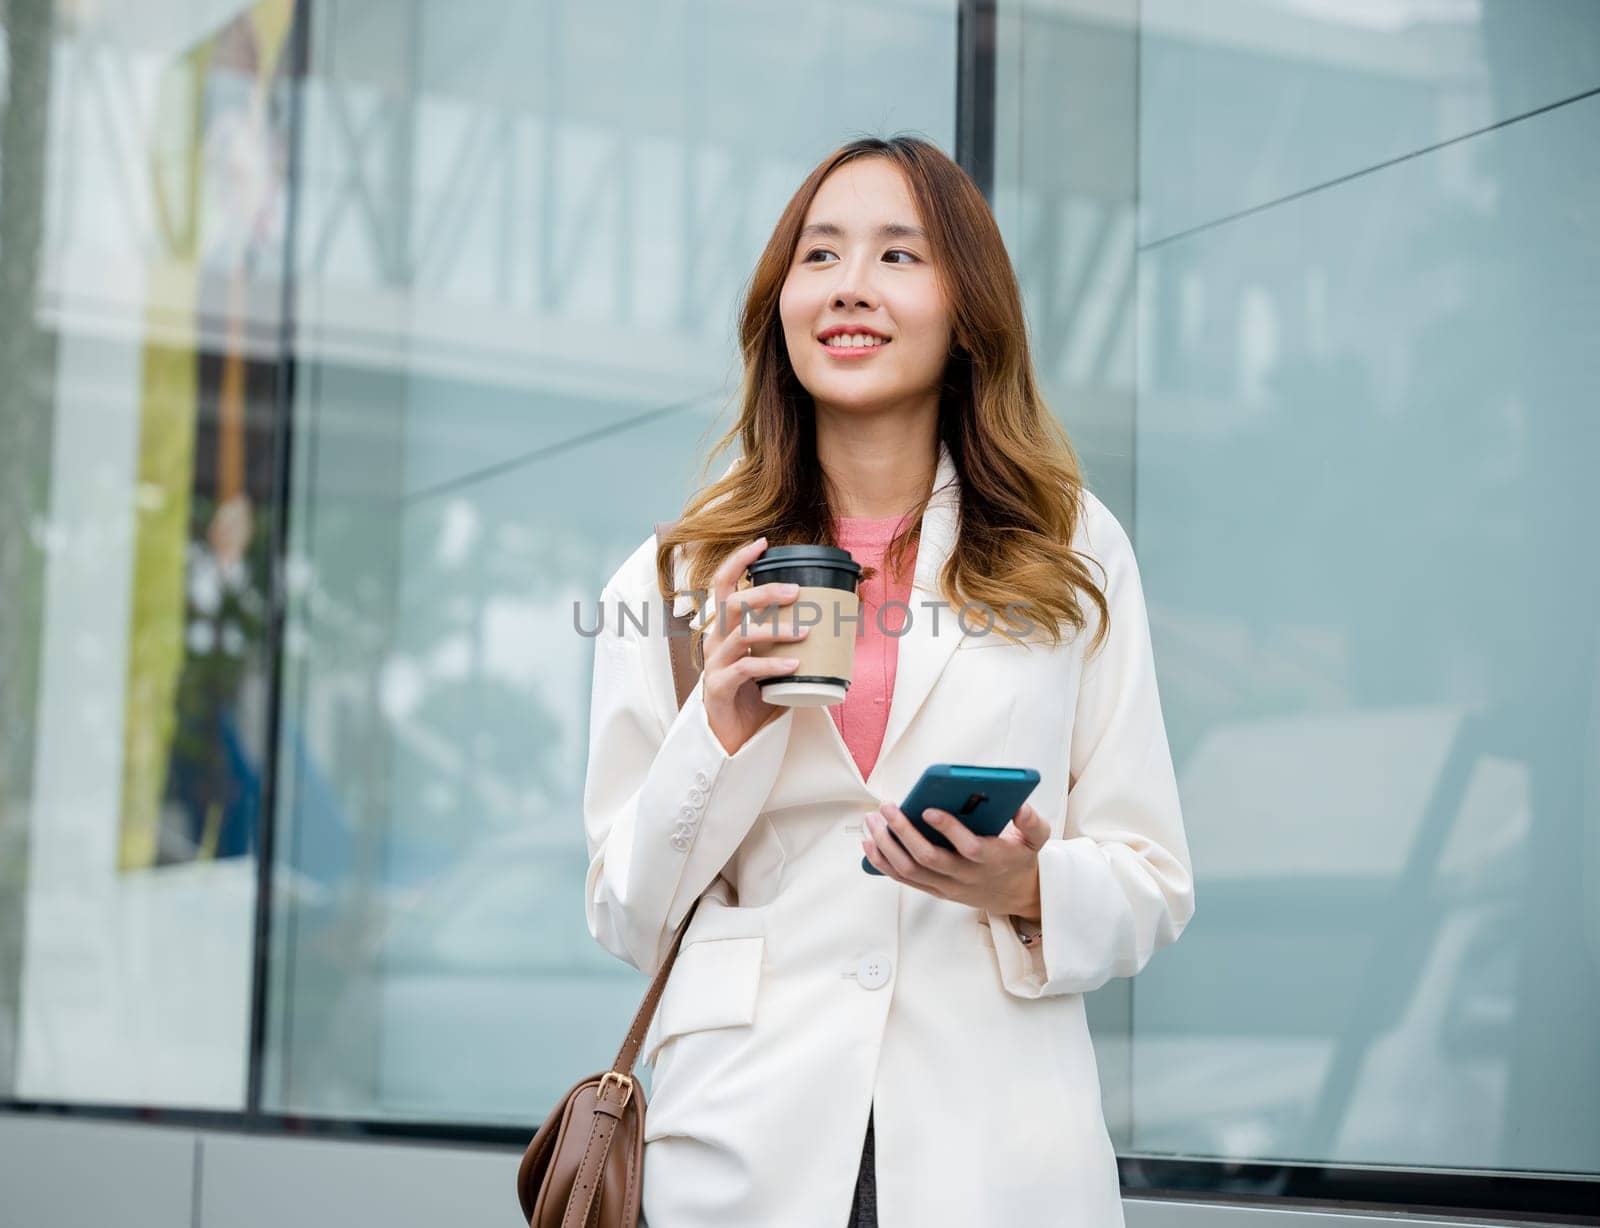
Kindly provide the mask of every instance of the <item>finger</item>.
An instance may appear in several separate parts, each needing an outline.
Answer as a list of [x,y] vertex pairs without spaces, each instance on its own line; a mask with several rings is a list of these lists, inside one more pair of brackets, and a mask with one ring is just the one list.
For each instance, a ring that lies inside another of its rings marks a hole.
[[947,812],[932,808],[926,808],[921,816],[953,845],[957,854],[971,862],[980,863],[986,860],[982,840],[963,823]]
[[[735,645],[725,654],[730,658],[749,655],[755,643],[795,642],[807,639],[811,628],[817,620],[782,619],[779,612],[795,605],[798,594],[798,585],[773,582],[735,592],[724,608],[723,629],[725,641]],[[750,617],[746,617],[746,611],[753,611]]]
[[748,679],[766,677],[790,673],[799,667],[800,659],[789,657],[766,657],[751,656],[735,660],[729,667],[739,679]]
[[[749,656],[730,661],[718,668],[712,669],[713,662],[708,661],[704,676],[707,695],[735,694],[752,679],[781,676],[794,673],[800,665],[799,658]],[[777,702],[768,701],[768,711],[762,721],[761,727],[787,710]]]
[[1024,823],[1020,829],[1031,849],[1037,853],[1054,835],[1052,827],[1032,805],[1025,802],[1019,814]]
[[767,626],[775,626],[779,615],[776,607],[787,607],[794,604],[799,592],[799,585],[791,582],[772,581],[733,591],[727,599],[728,619],[730,624],[742,618],[742,612],[747,609],[755,612],[753,617],[761,618]]
[[1029,836],[1028,822],[1023,810],[1019,809],[1001,832],[997,838],[1009,844],[1019,846],[1030,851],[1034,851],[1034,839]]
[[950,899],[954,897],[928,881],[919,881],[908,878],[888,862],[882,848],[894,846],[893,836],[885,834],[882,846],[869,837],[862,840],[863,850],[870,862],[892,880],[915,888],[940,899]]
[[708,633],[719,637],[725,633],[725,629],[721,624],[721,612],[738,586],[750,563],[754,561],[766,550],[767,538],[763,536],[736,549],[717,567],[712,577],[711,608],[714,616],[708,625]]
[[894,871],[895,876],[909,881],[922,870],[904,850],[885,822],[881,813],[869,812],[865,817],[868,830],[877,846],[879,854]]
[[874,840],[869,836],[865,836],[861,841],[864,854],[872,865],[888,876],[893,877],[893,870],[883,859]]
[[862,840],[863,850],[869,861],[887,877],[912,886],[887,859],[883,851],[884,846],[892,842],[890,837],[884,835],[882,843],[869,836]]
[[753,624],[734,623],[731,628],[713,648],[707,664],[726,665],[744,659],[764,659],[768,654],[756,654],[753,649],[754,644],[793,644],[809,639],[809,628],[802,627],[793,633],[780,629],[768,623],[758,621]]
[[964,865],[964,860],[954,853],[938,848],[926,839],[899,807],[887,803],[873,815],[881,823],[887,825],[903,846],[914,864],[911,874],[921,882],[927,875],[916,873],[916,867],[943,877],[955,877],[953,872]]

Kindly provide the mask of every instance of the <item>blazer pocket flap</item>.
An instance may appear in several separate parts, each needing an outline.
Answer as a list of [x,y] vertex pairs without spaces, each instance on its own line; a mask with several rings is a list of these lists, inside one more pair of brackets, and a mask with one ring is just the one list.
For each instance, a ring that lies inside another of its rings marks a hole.
[[750,1024],[753,1020],[764,949],[764,935],[718,938],[704,938],[682,944],[647,1035],[641,1058],[646,1065],[652,1063],[659,1047],[673,1037],[695,1031]]

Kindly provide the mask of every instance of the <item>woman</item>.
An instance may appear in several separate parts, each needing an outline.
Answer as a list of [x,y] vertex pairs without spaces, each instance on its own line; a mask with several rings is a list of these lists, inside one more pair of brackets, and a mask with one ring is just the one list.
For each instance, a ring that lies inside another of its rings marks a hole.
[[[1122,1224],[1122,1203],[1081,996],[1115,976],[1133,976],[1189,922],[1195,898],[1138,573],[1126,534],[1081,481],[1072,448],[1035,389],[1018,289],[995,221],[969,177],[928,142],[899,138],[851,142],[818,165],[790,202],[757,266],[740,327],[746,374],[737,434],[744,455],[692,501],[669,535],[645,541],[606,583],[601,605],[635,610],[597,642],[584,818],[591,860],[585,904],[591,932],[607,949],[647,973],[656,970],[688,908],[702,895],[641,1051],[654,1073],[645,1130],[644,1217],[651,1226],[873,1224],[910,1225]],[[755,680],[792,671],[794,659],[751,655],[752,643],[799,638],[752,614],[796,599],[776,585],[741,586],[746,567],[770,544],[841,542],[866,566],[853,682],[845,702],[828,709],[766,705]],[[895,804],[932,761],[1036,767],[1041,784],[1000,836],[976,837],[948,815],[928,814],[956,851],[922,840]],[[704,672],[681,710],[674,705],[667,643],[639,628],[639,606],[664,597],[686,613],[708,593],[694,636]],[[1026,617],[984,618],[1018,602]]]

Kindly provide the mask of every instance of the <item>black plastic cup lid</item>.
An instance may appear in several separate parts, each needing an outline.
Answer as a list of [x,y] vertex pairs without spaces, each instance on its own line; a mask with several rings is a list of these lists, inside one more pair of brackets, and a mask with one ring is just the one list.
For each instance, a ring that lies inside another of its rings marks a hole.
[[769,548],[747,568],[753,583],[762,583],[765,576],[774,571],[790,571],[796,568],[803,568],[813,572],[830,572],[847,579],[853,585],[860,576],[863,569],[844,548],[812,544],[797,544]]

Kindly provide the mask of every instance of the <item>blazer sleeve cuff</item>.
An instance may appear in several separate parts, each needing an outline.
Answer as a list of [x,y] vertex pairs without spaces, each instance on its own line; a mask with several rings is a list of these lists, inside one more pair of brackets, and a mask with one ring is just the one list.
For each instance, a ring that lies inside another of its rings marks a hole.
[[1025,947],[1009,918],[988,914],[1004,987],[1015,996],[1026,998],[1093,991],[1117,976],[1132,977],[1142,970],[1156,950],[1175,940],[1192,913],[1192,894],[1159,890],[1131,850],[1115,842],[1102,843],[1090,837],[1054,838],[1039,851],[1041,914],[1041,940]]
[[1033,945],[1025,945],[1011,917],[985,910],[993,940],[1002,983],[1006,991],[1020,998],[1035,998],[1041,996],[1046,976],[1043,948],[1049,936],[1046,932]]

